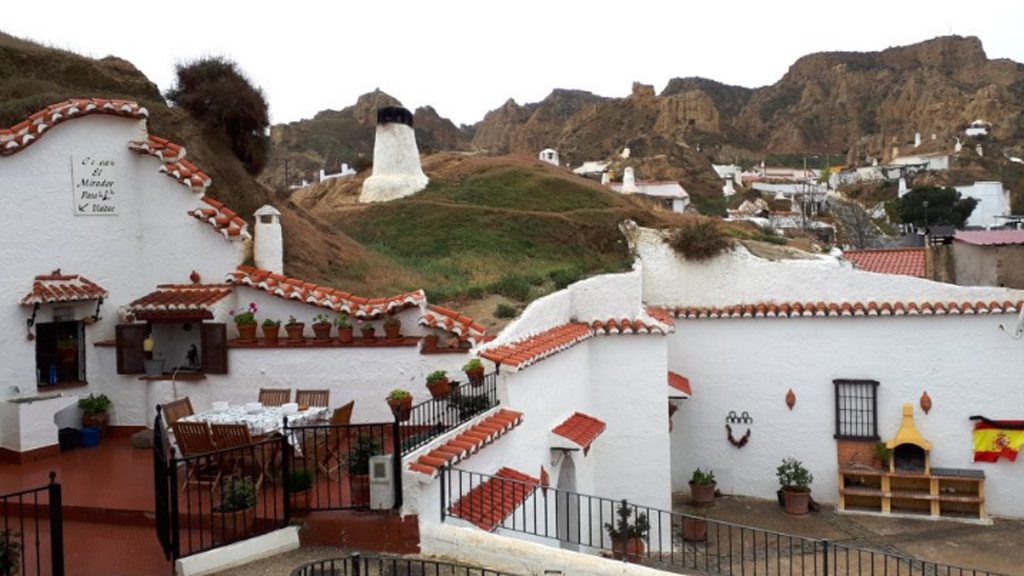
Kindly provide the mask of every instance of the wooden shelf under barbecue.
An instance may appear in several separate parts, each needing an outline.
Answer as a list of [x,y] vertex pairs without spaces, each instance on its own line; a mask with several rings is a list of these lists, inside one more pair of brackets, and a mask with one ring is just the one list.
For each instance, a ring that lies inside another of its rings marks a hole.
[[842,468],[839,472],[839,511],[853,509],[875,511],[884,514],[899,512],[924,514],[932,517],[953,516],[968,516],[983,520],[987,518],[984,505],[984,475],[982,471],[936,468],[926,472],[893,472],[877,469]]

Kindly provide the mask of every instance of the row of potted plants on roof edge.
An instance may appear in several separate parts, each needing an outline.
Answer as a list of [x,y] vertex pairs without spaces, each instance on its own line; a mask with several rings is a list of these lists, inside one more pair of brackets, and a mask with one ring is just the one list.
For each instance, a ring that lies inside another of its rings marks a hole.
[[[314,316],[311,327],[314,334],[314,342],[327,342],[331,340],[332,327],[337,327],[338,341],[344,344],[355,342],[355,331],[359,330],[364,341],[376,341],[376,326],[372,320],[355,319],[355,327],[351,318],[347,314],[342,313],[333,318],[327,313],[319,313]],[[244,311],[230,311],[238,331],[240,342],[256,342],[257,327],[261,327],[264,340],[267,344],[277,344],[280,336],[281,321],[269,318],[263,320],[262,324],[258,323],[256,317],[259,308],[252,301]],[[305,323],[297,320],[294,316],[290,316],[284,327],[287,337],[287,342],[296,343],[305,341]],[[383,319],[382,324],[386,340],[397,340],[401,338],[401,320],[395,315],[388,315]]]
[[[441,399],[449,396],[456,386],[448,377],[447,371],[437,370],[428,374],[426,380],[427,386],[433,399]],[[385,399],[394,413],[399,416],[401,421],[409,420],[413,399],[412,395],[408,390],[402,389],[393,389]],[[477,388],[483,385],[484,367],[479,358],[472,358],[462,367],[471,386]],[[485,395],[458,399],[460,411],[476,413],[487,407],[477,405],[482,401],[488,401]]]

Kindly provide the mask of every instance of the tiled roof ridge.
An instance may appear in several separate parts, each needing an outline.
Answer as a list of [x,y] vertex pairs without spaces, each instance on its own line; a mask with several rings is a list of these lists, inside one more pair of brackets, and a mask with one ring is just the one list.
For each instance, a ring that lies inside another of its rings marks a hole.
[[159,285],[156,290],[137,299],[130,303],[129,307],[136,310],[167,311],[196,310],[207,310],[210,306],[231,294],[233,287],[229,285],[208,285],[197,284],[193,285]]
[[221,202],[205,194],[200,200],[207,207],[198,207],[186,213],[203,222],[206,222],[228,239],[245,239],[251,237],[247,222]]
[[237,269],[227,275],[226,282],[230,284],[239,284],[258,289],[286,300],[296,300],[362,319],[373,319],[414,306],[426,305],[426,295],[422,289],[385,298],[369,298],[358,296],[331,287],[314,284],[295,278],[247,265],[240,265]]
[[8,128],[0,128],[0,156],[12,155],[24,149],[39,139],[45,131],[67,120],[94,114],[104,114],[139,119],[148,118],[148,110],[134,101],[122,99],[74,98],[50,105],[30,115],[24,120]]
[[96,299],[108,297],[109,293],[98,284],[79,274],[61,274],[58,270],[45,275],[39,275],[34,278],[32,288],[22,299],[20,303],[24,305],[58,302],[69,302]]
[[966,301],[926,301],[920,302],[908,301],[798,302],[765,302],[754,304],[739,304],[730,306],[677,307],[672,310],[674,317],[682,319],[726,318],[767,318],[887,316],[1001,314],[1019,312],[1024,305],[1024,299],[1013,302],[1008,300],[984,302],[979,300],[974,302]]
[[146,140],[135,141],[129,142],[129,148],[141,154],[146,154],[158,158],[162,163],[159,170],[174,179],[194,192],[204,192],[212,183],[212,179],[204,172],[189,160],[185,159],[186,153],[185,147],[160,137],[148,133]]
[[420,317],[419,324],[428,327],[441,329],[457,336],[461,339],[475,345],[487,340],[486,327],[474,321],[473,319],[447,308],[431,304],[427,307],[428,311]]
[[432,478],[436,476],[440,468],[453,465],[466,459],[505,435],[523,421],[523,413],[505,408],[497,408],[482,416],[474,422],[451,431],[440,439],[449,438],[430,450],[422,454],[414,461],[407,465],[410,470],[424,474]]

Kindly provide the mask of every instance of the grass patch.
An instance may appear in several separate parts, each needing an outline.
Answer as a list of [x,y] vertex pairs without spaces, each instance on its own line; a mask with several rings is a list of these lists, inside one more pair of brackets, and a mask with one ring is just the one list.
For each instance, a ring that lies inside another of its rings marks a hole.
[[517,311],[515,307],[511,305],[505,303],[501,303],[495,308],[494,315],[496,318],[503,319],[508,319],[513,318],[517,315]]
[[688,222],[671,234],[668,243],[677,254],[689,260],[704,261],[711,259],[732,249],[732,242],[721,228],[715,221],[708,219],[696,219]]

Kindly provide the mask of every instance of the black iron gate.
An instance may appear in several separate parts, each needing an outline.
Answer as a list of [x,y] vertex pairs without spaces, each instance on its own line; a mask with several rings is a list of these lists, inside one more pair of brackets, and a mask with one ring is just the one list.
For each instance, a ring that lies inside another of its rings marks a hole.
[[65,576],[62,498],[62,490],[54,472],[50,472],[48,485],[0,496],[0,574],[7,576]]

